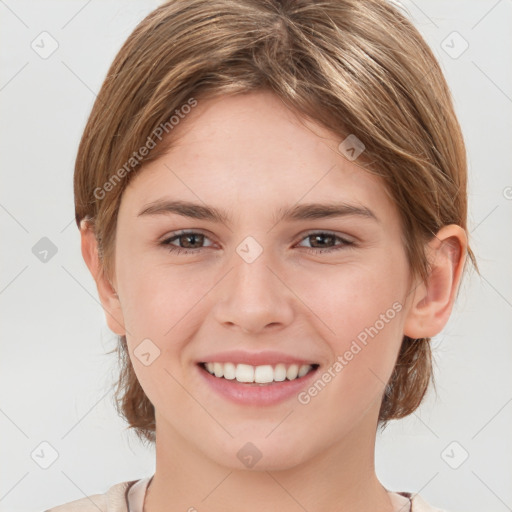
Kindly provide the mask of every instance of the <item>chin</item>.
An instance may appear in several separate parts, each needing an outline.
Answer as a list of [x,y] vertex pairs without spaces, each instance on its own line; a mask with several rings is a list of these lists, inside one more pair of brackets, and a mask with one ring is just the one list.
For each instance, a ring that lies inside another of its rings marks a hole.
[[[288,438],[288,442],[284,445],[279,439],[272,440],[266,437],[267,433],[260,436],[244,436],[242,441],[241,438],[232,439],[224,446],[217,445],[220,449],[211,454],[210,458],[218,464],[235,471],[243,470],[252,471],[279,471],[292,469],[309,458],[307,453],[304,450],[304,443]],[[211,445],[208,450],[211,452]]]

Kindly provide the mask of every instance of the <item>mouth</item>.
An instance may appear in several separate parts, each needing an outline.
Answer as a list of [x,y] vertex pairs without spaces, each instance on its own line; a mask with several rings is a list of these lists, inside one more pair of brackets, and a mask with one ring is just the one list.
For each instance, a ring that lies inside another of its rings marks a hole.
[[204,355],[194,363],[209,400],[215,396],[233,403],[239,406],[275,406],[288,400],[298,399],[299,393],[309,386],[322,365],[309,357],[302,357],[289,353],[272,350],[260,350],[256,352],[250,352],[243,350],[233,350]]
[[267,386],[276,385],[290,381],[298,381],[305,378],[317,370],[319,364],[294,364],[279,363],[275,365],[261,365],[255,366],[247,364],[230,362],[202,362],[197,365],[210,375],[218,379],[244,384],[250,386]]

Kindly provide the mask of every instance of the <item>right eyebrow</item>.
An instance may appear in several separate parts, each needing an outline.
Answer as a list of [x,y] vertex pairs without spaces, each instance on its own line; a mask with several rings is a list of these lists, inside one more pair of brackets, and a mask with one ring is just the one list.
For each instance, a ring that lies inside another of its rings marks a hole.
[[229,221],[229,214],[224,210],[195,203],[185,201],[162,199],[147,204],[138,214],[138,216],[152,215],[175,214],[191,218],[202,220],[207,220],[227,224]]

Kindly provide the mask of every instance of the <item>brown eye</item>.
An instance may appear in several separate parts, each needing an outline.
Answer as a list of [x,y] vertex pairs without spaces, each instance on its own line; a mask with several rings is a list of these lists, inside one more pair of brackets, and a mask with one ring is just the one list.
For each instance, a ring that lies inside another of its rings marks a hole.
[[[167,247],[170,252],[183,253],[196,253],[203,249],[204,240],[208,238],[203,233],[190,231],[186,231],[174,235],[171,237],[161,242],[161,244]],[[178,241],[180,245],[173,244],[174,241]]]
[[198,248],[196,247],[192,247],[204,241],[204,235],[196,233],[190,233],[192,234],[187,234],[179,235],[176,239],[181,240],[181,247],[186,248]]
[[[311,247],[306,247],[306,249],[314,254],[319,253],[326,253],[343,249],[354,244],[355,243],[333,233],[325,232],[316,232],[307,234],[303,240],[310,240]],[[342,243],[335,244],[338,240]]]

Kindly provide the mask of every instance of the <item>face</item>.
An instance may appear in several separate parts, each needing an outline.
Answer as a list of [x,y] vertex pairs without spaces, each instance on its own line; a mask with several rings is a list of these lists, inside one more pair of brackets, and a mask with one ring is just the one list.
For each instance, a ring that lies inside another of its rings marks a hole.
[[[174,130],[180,137],[167,154],[145,165],[124,192],[118,214],[114,285],[119,297],[130,355],[139,381],[157,411],[157,438],[176,439],[219,464],[240,469],[247,455],[262,454],[257,469],[286,469],[307,461],[360,432],[374,432],[385,383],[391,374],[404,332],[410,276],[401,236],[399,217],[380,180],[337,151],[342,138],[315,123],[297,117],[268,91],[202,101]],[[335,206],[338,213],[329,215],[311,204]],[[214,363],[208,367],[219,376],[211,375],[202,363]],[[293,379],[302,365],[304,376]]]

